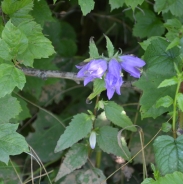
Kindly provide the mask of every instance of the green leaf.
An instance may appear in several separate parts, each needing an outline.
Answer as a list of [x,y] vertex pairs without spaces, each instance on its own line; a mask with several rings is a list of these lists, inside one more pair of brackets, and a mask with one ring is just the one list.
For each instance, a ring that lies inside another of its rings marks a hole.
[[26,139],[27,141],[36,152],[41,160],[44,162],[47,162],[52,161],[59,158],[60,157],[60,153],[54,153],[54,150],[56,143],[60,136],[60,134],[64,132],[64,129],[60,122],[51,116],[47,113],[42,111],[40,111],[36,120],[33,124],[33,127],[35,131],[33,133],[29,133],[28,137]]
[[20,70],[15,67],[15,66],[7,64],[1,64],[0,67],[0,87],[1,89],[0,94],[0,98],[6,96],[4,95],[9,94],[15,89],[13,88],[17,87],[22,90],[22,89],[24,86],[25,82],[26,82],[24,73]]
[[44,36],[42,32],[42,28],[36,22],[32,21],[27,21],[29,22],[24,22],[19,25],[18,28],[27,36],[28,40],[28,46],[26,50],[23,53],[19,54],[18,54],[17,58],[21,63],[22,61],[24,65],[32,67],[34,59],[48,58],[50,56],[55,53],[54,49],[49,39],[48,39]]
[[4,13],[10,16],[12,22],[16,25],[17,25],[22,22],[27,20],[31,20],[33,19],[31,15],[27,14],[32,10],[33,5],[33,1],[31,0],[24,0],[16,1],[8,0],[4,0],[2,3],[2,9]]
[[178,93],[177,96],[177,101],[179,109],[183,112],[183,94],[182,93]]
[[180,38],[176,37],[176,39],[175,37],[173,41],[171,41],[171,42],[168,46],[166,50],[168,50],[178,45],[179,45],[180,41]]
[[174,172],[175,171],[179,171],[183,172],[183,143],[182,145],[183,139],[183,135],[178,137],[179,138],[175,139],[167,135],[163,135],[156,138],[153,144],[154,148],[156,162],[157,168],[160,172],[163,175]]
[[19,103],[16,98],[13,97],[9,95],[7,95],[2,98],[0,98],[0,124],[8,123],[11,118],[15,118],[22,110],[22,109]]
[[165,132],[169,132],[171,130],[172,126],[170,123],[166,122],[167,123],[163,123],[162,126],[162,131]]
[[84,16],[87,15],[90,11],[94,9],[94,4],[96,3],[92,0],[87,0],[87,3],[86,0],[78,0],[78,4],[80,5],[82,12]]
[[118,129],[110,127],[111,126],[102,126],[101,128],[100,126],[97,137],[97,142],[100,148],[105,152],[109,154],[111,153],[117,156],[120,156],[126,160],[129,160],[131,156],[129,152],[130,151],[125,151],[128,149],[123,149],[123,150],[119,147],[117,137],[118,133]]
[[131,7],[133,11],[138,5],[140,5],[145,1],[143,0],[134,0],[136,1],[132,0],[125,0],[125,3],[126,5]]
[[177,16],[182,16],[183,14],[182,10],[183,8],[183,1],[181,0],[174,0],[172,4],[170,6],[169,5],[167,9],[171,11],[169,12],[173,13],[171,14]]
[[0,38],[0,58],[4,59],[5,60],[10,61],[12,58],[11,54],[9,53],[11,53],[11,49],[7,43],[3,40]]
[[142,49],[146,51],[147,47],[151,44],[152,41],[162,37],[159,36],[153,36],[144,41],[139,43],[141,45]]
[[18,124],[11,124],[7,123],[9,124],[1,124],[0,129],[0,161],[4,162],[4,163],[8,164],[9,159],[9,155],[15,155],[19,154],[23,152],[29,152],[28,146],[23,136],[22,136],[16,132],[17,128],[18,128]]
[[82,170],[78,175],[77,173],[77,183],[80,184],[80,183],[85,184],[100,184],[98,183],[106,184],[105,179],[106,181],[106,178],[102,171],[103,170],[101,170],[97,168],[91,168],[93,169],[89,169],[85,171]]
[[[137,13],[135,17],[137,22],[134,26],[133,31],[133,35],[142,38],[154,36],[159,36],[163,34],[165,30],[164,26],[163,28],[163,23],[161,21],[152,11],[148,10],[143,10],[144,13],[140,12]],[[135,0],[134,2],[136,2]]]
[[136,131],[136,129],[133,125],[133,124],[128,116],[124,113],[123,114],[124,109],[120,106],[118,105],[114,102],[111,101],[106,104],[104,104],[104,108],[107,119],[109,119],[113,124],[114,122],[114,124],[126,129],[126,130],[135,131]]
[[161,84],[157,87],[159,88],[166,87],[178,84],[178,80],[177,77],[173,76],[175,77],[169,78],[171,79],[166,79],[160,83]]
[[163,0],[155,0],[155,3],[154,8],[156,12],[160,13],[161,11],[165,10],[171,5],[175,2],[171,0],[165,0],[167,1]]
[[57,145],[55,149],[55,152],[58,152],[63,150],[67,148],[72,146],[75,143],[83,138],[87,136],[87,134],[91,131],[92,127],[92,121],[88,115],[83,113],[75,115],[69,125],[59,139],[57,143]]
[[31,14],[34,18],[36,22],[42,26],[43,26],[45,22],[51,21],[55,20],[52,18],[52,14],[48,5],[46,1],[45,0],[42,0],[38,1],[34,1],[34,7],[32,12],[31,10]]
[[98,95],[103,91],[106,90],[105,85],[105,81],[102,79],[95,79],[94,82],[93,92],[89,95],[87,99],[91,100]]
[[159,106],[168,107],[173,104],[173,100],[170,96],[166,95],[168,96],[161,97],[156,103],[156,108],[161,107]]
[[98,50],[93,39],[93,37],[91,37],[89,43],[89,52],[90,58],[98,58],[99,56]]
[[112,43],[109,38],[105,35],[103,36],[105,36],[107,45],[106,45],[108,53],[109,58],[111,58],[114,54],[114,47]]
[[2,32],[2,38],[8,45],[11,50],[10,51],[10,55],[13,57],[11,58],[16,58],[17,54],[20,54],[24,52],[28,46],[28,40],[26,36],[17,28],[10,22],[12,21],[8,21],[5,26],[4,30]]
[[109,0],[109,3],[111,7],[111,11],[118,8],[123,7],[124,1],[125,0]]
[[70,173],[76,169],[78,169],[86,163],[88,156],[88,149],[86,145],[82,144],[74,144],[71,148],[67,153],[65,156],[65,158],[62,163],[59,170],[57,175],[55,179],[55,181],[57,181],[64,176]]
[[[174,63],[179,66],[180,64],[179,49],[175,47],[167,51],[166,50],[167,47],[169,43],[162,39],[156,39],[151,42],[146,51],[144,57],[144,59],[146,62],[147,71],[146,69],[146,75],[142,75],[142,76],[138,81],[134,83],[135,86],[142,90],[143,90],[143,94],[140,100],[141,108],[141,112],[142,118],[148,117],[152,117],[155,118],[165,112],[170,111],[171,111],[171,108],[167,108],[161,107],[157,109],[155,104],[158,99],[167,95],[173,98],[175,94],[176,86],[170,86],[163,88],[158,88],[158,87],[162,81],[168,78],[171,78],[176,75],[175,69],[174,67]],[[169,85],[168,82],[167,85]]]

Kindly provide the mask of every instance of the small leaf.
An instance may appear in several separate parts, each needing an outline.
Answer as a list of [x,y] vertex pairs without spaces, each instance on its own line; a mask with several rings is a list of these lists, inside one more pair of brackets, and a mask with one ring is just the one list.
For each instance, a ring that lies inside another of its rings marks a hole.
[[90,58],[98,58],[99,56],[98,50],[93,39],[93,37],[91,37],[89,43],[89,50]]
[[136,1],[132,0],[125,0],[126,5],[131,7],[133,11],[138,5],[140,5],[145,1],[143,0],[134,0]]
[[123,7],[124,1],[125,0],[109,0],[109,3],[111,7],[111,11],[118,8]]
[[127,160],[129,160],[131,156],[129,152],[124,152],[125,149],[123,150],[119,147],[117,137],[118,133],[118,129],[110,127],[111,126],[102,126],[101,128],[100,126],[97,137],[97,142],[100,148],[105,152],[109,154],[111,153],[117,156],[121,156],[123,158]]
[[173,41],[171,41],[171,42],[168,46],[166,50],[168,50],[178,45],[179,45],[180,41],[180,38],[176,37],[176,39],[175,37]]
[[104,105],[104,108],[107,119],[109,119],[113,124],[114,122],[114,124],[126,129],[126,130],[135,131],[136,131],[136,129],[133,125],[133,124],[128,116],[123,113],[121,113],[125,110],[120,106],[118,105],[114,102],[111,101]]
[[20,89],[22,89],[24,86],[25,82],[26,82],[24,73],[20,70],[15,67],[15,66],[7,64],[1,64],[0,67],[0,90],[1,88],[0,94],[0,98],[5,96],[6,94],[10,94],[14,89],[16,86]]
[[8,123],[11,118],[15,118],[22,110],[20,105],[16,98],[13,97],[9,95],[7,95],[2,98],[0,98],[0,124]]
[[173,76],[175,77],[169,78],[171,79],[166,79],[159,84],[158,88],[160,88],[174,85],[178,84],[178,80],[177,77]]
[[171,130],[172,126],[170,123],[167,122],[162,124],[162,128],[161,128],[163,132],[169,132]]
[[166,95],[168,96],[162,97],[156,102],[156,108],[157,108],[161,106],[166,107],[168,107],[173,104],[173,100],[170,96]]
[[83,138],[87,136],[87,134],[91,131],[92,127],[92,121],[88,115],[83,113],[82,113],[74,116],[71,122],[59,139],[57,143],[57,145],[55,149],[55,152],[58,152],[63,150],[67,148],[72,146],[75,143]]
[[157,166],[157,168],[160,172],[162,176],[163,175],[174,172],[175,171],[179,171],[183,172],[183,143],[182,145],[183,139],[183,135],[178,137],[179,138],[175,139],[167,135],[163,135],[156,138],[153,145],[155,154],[155,158]]
[[67,153],[63,162],[61,165],[57,175],[55,181],[57,181],[64,176],[70,173],[76,169],[78,169],[86,163],[88,156],[88,150],[86,145],[77,143],[79,144],[74,144]]
[[114,54],[114,47],[112,43],[109,38],[105,35],[103,36],[105,36],[107,45],[106,45],[108,53],[109,58],[111,58]]
[[9,155],[15,155],[19,154],[23,152],[29,152],[28,145],[25,140],[23,136],[17,133],[16,131],[18,127],[18,124],[12,124],[6,123],[8,124],[1,124],[0,129],[0,161],[4,162],[4,163],[8,164],[9,159]]
[[106,89],[105,86],[105,81],[102,79],[95,79],[94,82],[93,92],[89,95],[87,99],[91,100],[98,95],[103,91]]
[[178,93],[177,95],[177,99],[178,105],[181,111],[183,112],[183,94],[182,93]]
[[96,3],[92,0],[87,0],[87,3],[86,0],[78,0],[78,4],[80,5],[82,12],[84,16],[87,15],[90,11],[94,9],[94,4]]

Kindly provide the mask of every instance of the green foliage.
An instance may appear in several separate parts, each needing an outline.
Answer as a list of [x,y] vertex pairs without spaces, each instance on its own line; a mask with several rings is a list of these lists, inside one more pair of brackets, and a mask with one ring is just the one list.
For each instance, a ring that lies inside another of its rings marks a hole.
[[0,129],[0,161],[4,162],[4,163],[8,164],[9,159],[9,155],[15,155],[19,154],[23,152],[29,152],[28,146],[23,136],[17,133],[16,131],[18,127],[18,124],[11,124],[7,123],[5,124],[1,124]]
[[118,126],[127,129],[125,130],[136,131],[136,129],[133,125],[133,124],[130,119],[125,113],[124,109],[120,106],[116,104],[117,103],[110,101],[112,102],[109,102],[105,104],[104,103],[104,108],[107,119],[108,119],[113,123]]
[[109,0],[109,3],[111,7],[111,11],[117,8],[119,8],[123,6],[124,2],[124,0]]
[[100,127],[98,132],[97,138],[97,142],[100,148],[105,152],[109,154],[111,153],[117,156],[122,156],[120,157],[127,159],[125,160],[129,160],[131,156],[129,150],[128,152],[127,146],[125,149],[125,146],[121,148],[124,148],[122,149],[119,147],[117,138],[118,130],[109,126],[102,126],[104,127]]
[[171,86],[174,85],[178,84],[178,80],[177,77],[171,77],[173,78],[163,80],[158,87],[158,88]]
[[88,150],[86,145],[82,144],[74,144],[71,148],[67,153],[63,162],[61,165],[57,175],[55,181],[59,180],[59,179],[75,170],[76,169],[78,169],[86,163],[88,156]]
[[90,11],[94,9],[94,4],[96,3],[92,0],[87,0],[87,2],[84,0],[78,0],[78,4],[80,5],[82,12],[84,16],[88,14]]
[[92,127],[92,123],[91,119],[87,114],[81,113],[82,114],[75,115],[69,125],[59,139],[57,143],[57,145],[55,149],[55,152],[58,152],[63,150],[67,148],[72,146],[75,143],[83,138],[85,138],[90,131],[91,131]]
[[91,37],[89,43],[89,52],[90,58],[98,58],[99,56],[98,50],[93,39],[93,37]]
[[177,101],[179,109],[183,112],[183,94],[182,93],[178,93],[177,96]]
[[[143,12],[138,12],[135,17],[137,22],[134,27],[133,30],[133,35],[142,38],[154,36],[159,36],[163,34],[165,30],[163,26],[163,24],[159,18],[157,17],[156,16],[152,11],[148,10],[144,10]],[[135,0],[134,2],[136,2]]]
[[114,54],[114,47],[112,43],[109,38],[105,35],[103,36],[105,36],[107,45],[106,45],[108,53],[108,57],[111,58]]
[[133,11],[135,8],[136,6],[137,8],[137,6],[142,4],[144,1],[145,0],[135,0],[137,1],[131,0],[125,0],[125,3],[126,5],[131,7]]
[[175,171],[179,171],[183,172],[183,147],[182,143],[183,139],[183,136],[180,136],[176,139],[173,138],[167,135],[163,135],[156,138],[153,144],[154,148],[155,156],[156,160],[156,164],[158,169],[162,175],[169,174],[167,173],[172,173]]
[[13,97],[9,95],[7,95],[2,98],[0,98],[0,110],[1,108],[0,115],[1,119],[0,120],[0,124],[8,123],[11,118],[15,118],[22,110],[22,109],[19,103],[16,98]]
[[5,96],[5,95],[9,94],[13,91],[15,87],[19,87],[17,88],[21,89],[23,88],[26,81],[25,78],[24,73],[20,70],[12,65],[8,64],[1,64],[0,67],[0,87],[1,89],[0,94],[0,98]]
[[164,96],[166,97],[162,97],[156,102],[156,106],[157,108],[161,106],[166,107],[168,107],[173,104],[173,99],[169,96]]
[[170,131],[172,127],[170,123],[166,122],[167,123],[163,123],[162,126],[162,131],[165,132],[169,132]]

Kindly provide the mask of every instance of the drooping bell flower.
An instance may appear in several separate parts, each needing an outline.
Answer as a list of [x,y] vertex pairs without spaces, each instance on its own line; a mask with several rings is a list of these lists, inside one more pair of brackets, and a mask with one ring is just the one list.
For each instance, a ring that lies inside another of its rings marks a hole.
[[89,141],[90,145],[91,148],[94,149],[96,144],[96,132],[94,131],[92,131],[90,135]]
[[92,81],[96,78],[102,78],[103,75],[107,69],[107,61],[103,59],[96,59],[92,60],[88,63],[82,67],[80,66],[75,66],[79,69],[82,69],[78,72],[77,77],[82,77],[86,78],[84,80],[84,86],[88,84],[88,83]]
[[110,100],[114,94],[115,90],[116,92],[116,93],[120,95],[121,94],[120,89],[123,83],[122,77],[121,74],[121,66],[119,62],[115,59],[111,59],[109,62],[108,67],[108,71],[105,78],[105,82],[106,86],[108,99]]
[[141,73],[141,69],[146,63],[141,59],[135,56],[131,55],[122,55],[124,56],[119,56],[122,69],[129,73],[132,76],[136,78],[140,78]]

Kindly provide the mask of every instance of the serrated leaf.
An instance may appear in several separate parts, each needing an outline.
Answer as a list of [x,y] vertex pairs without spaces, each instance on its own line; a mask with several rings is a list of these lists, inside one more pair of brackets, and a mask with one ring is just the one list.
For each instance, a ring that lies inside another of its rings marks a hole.
[[129,152],[125,151],[124,153],[125,149],[123,150],[119,147],[117,137],[118,133],[118,129],[110,127],[111,126],[102,126],[101,128],[100,126],[97,137],[97,142],[100,148],[105,152],[109,154],[111,153],[117,156],[120,156],[126,160],[129,160],[131,156]]
[[173,104],[173,99],[171,97],[167,95],[168,96],[162,97],[156,102],[156,106],[157,108],[161,106],[166,107],[168,107]]
[[178,93],[177,96],[177,101],[179,109],[183,112],[183,94],[182,93]]
[[133,35],[142,38],[154,36],[159,36],[163,34],[165,30],[165,29],[162,22],[161,21],[152,11],[148,10],[143,10],[144,13],[140,12],[139,12],[135,15],[137,23],[134,26],[133,31]]
[[25,140],[23,136],[17,133],[16,131],[18,127],[18,124],[12,124],[6,123],[8,124],[1,124],[0,129],[0,161],[4,162],[4,163],[8,164],[9,159],[9,155],[15,155],[19,154],[23,152],[29,152],[28,145]]
[[78,0],[78,4],[80,5],[82,12],[84,16],[87,15],[90,11],[94,9],[94,4],[96,3],[92,0],[87,0],[87,3],[86,0]]
[[175,47],[167,51],[166,50],[168,44],[169,43],[162,39],[156,39],[151,42],[146,51],[144,57],[144,59],[146,62],[147,71],[146,69],[146,75],[142,75],[142,77],[136,82],[133,84],[136,86],[140,89],[143,90],[143,94],[140,100],[141,108],[141,112],[142,118],[148,117],[152,117],[155,118],[163,113],[171,110],[172,109],[168,108],[161,107],[157,109],[155,105],[156,101],[162,97],[166,96],[167,95],[173,98],[175,94],[176,86],[170,86],[163,88],[158,88],[158,87],[162,81],[168,78],[171,78],[176,75],[176,73],[174,68],[174,64],[175,62],[178,67],[180,63],[179,53],[179,49]]
[[134,0],[136,1],[132,0],[125,0],[125,3],[126,5],[131,7],[133,11],[135,8],[136,6],[137,8],[137,6],[142,4],[144,1],[145,0]]
[[4,13],[10,16],[12,22],[16,25],[17,25],[22,22],[27,20],[31,20],[33,19],[31,15],[29,15],[29,13],[32,9],[33,5],[33,1],[31,0],[24,0],[16,1],[8,0],[4,0],[2,3],[2,9]]
[[57,145],[55,149],[55,152],[58,152],[63,150],[67,148],[72,146],[75,143],[83,138],[87,136],[87,134],[91,131],[92,127],[92,121],[90,117],[86,114],[83,113],[75,115],[69,125],[59,139],[57,143]]
[[114,122],[114,124],[126,129],[126,130],[135,131],[136,131],[136,129],[133,125],[132,121],[130,119],[127,115],[123,113],[124,109],[120,106],[118,105],[114,102],[111,101],[106,104],[104,104],[104,108],[107,119],[109,119],[113,124]]
[[111,12],[114,8],[115,9],[122,7],[123,7],[124,1],[125,0],[109,0],[109,3],[111,7]]
[[114,47],[112,43],[109,38],[105,35],[104,35],[106,39],[106,44],[108,45],[106,45],[108,53],[109,58],[111,58],[114,54]]
[[91,100],[98,95],[103,91],[106,89],[105,86],[105,81],[102,79],[95,79],[94,82],[93,92],[89,95],[87,99]]
[[168,8],[172,14],[173,15],[178,16],[182,16],[183,14],[182,10],[183,6],[183,1],[181,0],[174,0],[172,4],[169,6],[168,7]]
[[17,87],[22,90],[22,89],[24,86],[25,82],[26,82],[24,73],[20,70],[15,67],[15,66],[7,64],[1,64],[0,67],[0,87],[1,89],[0,94],[0,98],[6,96],[4,95],[9,94],[15,89],[13,88]]
[[48,39],[44,36],[42,32],[42,28],[36,22],[32,21],[28,21],[20,24],[18,27],[27,37],[28,39],[28,46],[26,50],[22,53],[17,56],[18,61],[23,62],[24,65],[32,67],[34,59],[48,58],[50,56],[55,53],[54,49],[49,39]]
[[5,41],[0,38],[0,58],[2,58],[4,60],[10,61],[12,58],[11,53],[10,55],[11,49]]
[[163,135],[156,138],[153,144],[155,155],[156,162],[157,168],[160,172],[163,175],[174,172],[175,171],[179,171],[183,172],[183,143],[182,145],[183,139],[183,135],[178,137],[179,138],[175,139],[174,138],[167,135]]
[[22,110],[22,109],[19,103],[16,98],[13,97],[9,95],[7,95],[2,98],[0,98],[0,124],[8,123],[11,118],[15,118]]
[[154,8],[156,12],[160,13],[162,11],[167,9],[170,5],[174,3],[174,1],[170,0],[165,0],[167,1],[163,0],[155,0],[155,3]]
[[103,170],[101,170],[97,168],[91,168],[93,169],[89,169],[85,171],[81,171],[78,175],[77,173],[77,179],[76,179],[78,184],[82,183],[83,184],[97,184],[101,183],[106,184],[105,180],[106,178],[102,171]]
[[66,155],[65,158],[62,163],[59,170],[57,175],[55,179],[55,181],[57,181],[61,178],[70,173],[76,169],[78,169],[86,163],[88,156],[88,149],[86,145],[82,144],[76,144],[72,146]]
[[99,56],[98,50],[93,39],[93,37],[91,37],[89,43],[89,52],[90,58],[98,58]]
[[178,80],[177,77],[173,76],[175,77],[171,77],[173,78],[163,80],[158,87],[159,88],[166,87],[178,84]]
[[39,157],[43,162],[47,162],[52,161],[59,158],[60,156],[60,154],[58,153],[54,153],[54,150],[56,143],[60,136],[60,134],[64,132],[64,129],[62,125],[54,118],[47,113],[42,111],[40,111],[36,120],[33,124],[33,127],[35,131],[33,133],[29,133],[28,137],[26,139],[27,141],[31,146],[35,150]]
[[5,26],[3,31],[2,32],[2,38],[8,45],[10,49],[10,56],[11,54],[12,58],[16,58],[17,54],[20,54],[24,52],[28,46],[28,40],[26,36],[17,28],[10,22],[12,21],[8,21]]

